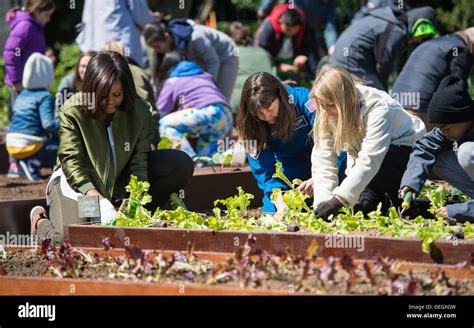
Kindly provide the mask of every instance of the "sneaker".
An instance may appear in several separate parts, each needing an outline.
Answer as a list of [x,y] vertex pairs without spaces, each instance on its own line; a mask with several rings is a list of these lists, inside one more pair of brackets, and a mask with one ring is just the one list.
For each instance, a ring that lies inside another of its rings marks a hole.
[[31,236],[35,236],[37,231],[37,224],[40,219],[49,219],[47,215],[46,210],[41,206],[36,206],[31,210],[30,214],[31,230]]
[[8,178],[19,178],[20,176],[18,164],[16,161],[9,163],[9,169],[7,175]]
[[25,160],[20,160],[18,161],[19,167],[19,173],[20,177],[24,177],[31,181],[35,181],[40,180],[41,177],[40,172],[41,163],[39,160],[33,159],[27,159]]

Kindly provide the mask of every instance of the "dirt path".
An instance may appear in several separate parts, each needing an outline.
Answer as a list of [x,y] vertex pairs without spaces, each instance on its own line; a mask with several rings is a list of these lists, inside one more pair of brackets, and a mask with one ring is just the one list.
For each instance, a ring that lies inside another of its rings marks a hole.
[[25,198],[40,197],[45,197],[45,190],[49,177],[51,173],[51,170],[42,170],[42,179],[38,181],[34,182],[28,180],[24,178],[8,178],[7,175],[0,175],[0,200],[8,200]]

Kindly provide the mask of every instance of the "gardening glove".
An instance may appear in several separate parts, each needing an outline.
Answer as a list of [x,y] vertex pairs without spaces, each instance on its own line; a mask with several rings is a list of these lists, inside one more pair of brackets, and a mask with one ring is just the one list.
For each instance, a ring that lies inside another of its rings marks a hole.
[[103,225],[107,225],[111,223],[115,218],[116,214],[116,212],[115,208],[107,198],[102,198],[99,203],[100,207],[101,223]]
[[332,197],[331,199],[327,201],[320,204],[315,211],[315,214],[317,218],[323,218],[324,220],[328,220],[328,216],[337,214],[339,210],[343,205],[336,197]]

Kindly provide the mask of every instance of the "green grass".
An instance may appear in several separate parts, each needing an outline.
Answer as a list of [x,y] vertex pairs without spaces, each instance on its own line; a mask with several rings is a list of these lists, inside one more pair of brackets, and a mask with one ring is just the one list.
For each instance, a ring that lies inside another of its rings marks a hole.
[[10,94],[8,86],[4,83],[5,73],[5,67],[3,57],[0,57],[0,126],[3,126],[8,124],[8,110],[9,94]]

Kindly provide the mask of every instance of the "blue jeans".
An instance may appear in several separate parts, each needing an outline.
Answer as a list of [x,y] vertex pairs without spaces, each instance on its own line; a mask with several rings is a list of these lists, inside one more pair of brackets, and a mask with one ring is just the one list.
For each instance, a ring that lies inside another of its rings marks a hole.
[[36,159],[40,161],[41,163],[41,167],[49,168],[54,166],[56,162],[59,143],[54,140],[51,140],[44,143],[42,148],[40,150],[30,157],[27,159]]
[[[461,154],[457,151],[447,150],[448,151],[443,151],[437,156],[432,172],[437,178],[445,180],[453,186],[460,190],[471,198],[474,198],[474,182],[469,173],[472,173],[472,166],[470,169],[467,161],[461,159],[463,154]],[[468,144],[473,144],[472,141],[461,145],[463,151],[460,153],[464,153]],[[462,167],[460,163],[460,158],[463,165]]]

